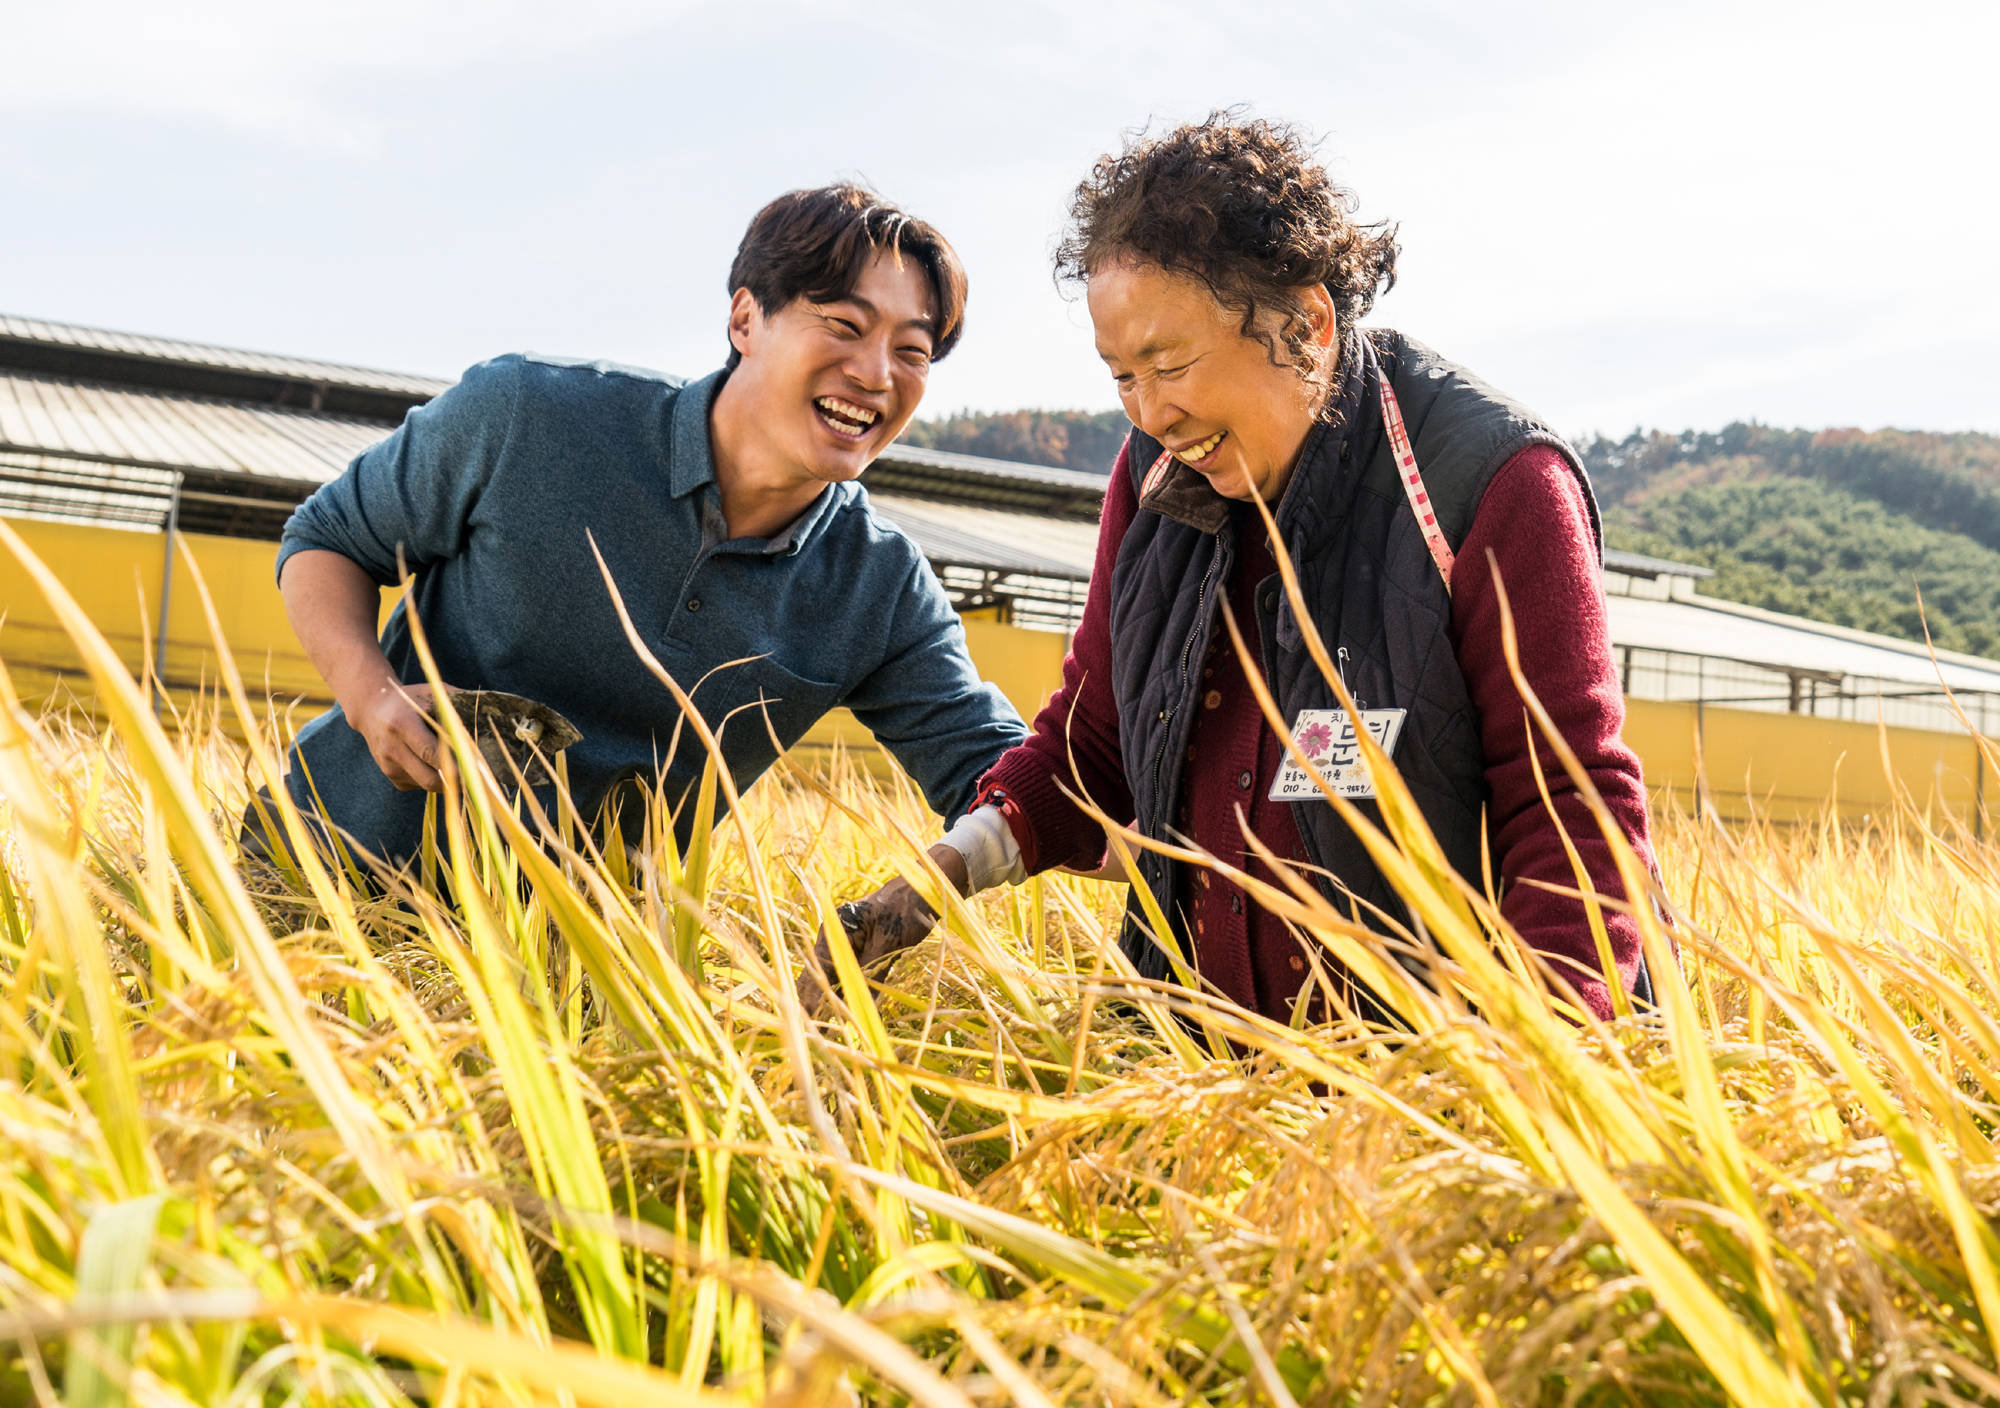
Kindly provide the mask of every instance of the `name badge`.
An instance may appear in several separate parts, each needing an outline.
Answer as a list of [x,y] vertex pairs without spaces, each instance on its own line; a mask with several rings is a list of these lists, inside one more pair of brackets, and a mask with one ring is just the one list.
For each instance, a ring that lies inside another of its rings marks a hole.
[[[1336,794],[1349,799],[1368,799],[1376,795],[1361,758],[1354,717],[1343,709],[1301,710],[1291,729],[1300,750],[1310,759]],[[1282,761],[1268,795],[1272,801],[1299,801],[1321,799],[1324,795],[1314,778],[1287,753]],[[1403,707],[1360,710],[1359,721],[1383,752],[1392,756],[1407,712]]]

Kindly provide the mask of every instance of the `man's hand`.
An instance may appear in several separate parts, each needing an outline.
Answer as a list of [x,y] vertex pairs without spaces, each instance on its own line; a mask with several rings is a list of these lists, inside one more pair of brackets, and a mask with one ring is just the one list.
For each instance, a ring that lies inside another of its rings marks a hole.
[[364,736],[377,767],[400,790],[441,790],[441,747],[427,716],[433,703],[428,685],[401,685],[383,652],[376,635],[381,590],[363,568],[335,551],[309,548],[286,560],[279,582],[287,614],[314,667],[329,686],[349,725]]
[[343,705],[349,724],[361,733],[377,766],[398,790],[440,791],[441,743],[429,720],[433,692],[428,684],[401,685],[391,676],[351,706]]
[[[936,911],[909,882],[899,877],[864,899],[839,905],[836,911],[864,974],[887,966],[898,954],[924,940],[939,919]],[[809,1018],[817,1013],[835,976],[829,937],[822,931],[797,986],[799,1000]],[[928,853],[961,894],[967,886],[965,859],[952,847],[938,843]]]

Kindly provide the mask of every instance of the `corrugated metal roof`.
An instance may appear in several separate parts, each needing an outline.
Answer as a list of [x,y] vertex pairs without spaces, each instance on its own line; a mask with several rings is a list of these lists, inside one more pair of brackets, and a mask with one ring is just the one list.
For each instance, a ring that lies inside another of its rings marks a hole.
[[1108,479],[1104,475],[932,450],[893,442],[868,469],[864,480],[871,488],[1035,512],[1046,517],[1059,516],[1092,523],[1098,518]]
[[1665,576],[1704,579],[1714,575],[1712,569],[1607,547],[1603,553],[1603,567],[1608,570],[1649,578]]
[[171,472],[147,470],[126,465],[100,466],[69,459],[0,453],[0,514],[25,516],[158,529],[167,520],[175,479]]
[[311,487],[335,477],[353,456],[388,433],[381,424],[363,419],[19,373],[0,373],[0,448],[18,454],[58,455],[102,462],[289,480]]
[[[352,457],[387,434],[386,416],[447,389],[448,381],[0,315],[0,355],[12,344],[17,362],[0,359],[0,510],[134,523],[155,517],[171,471],[191,477],[182,508],[192,531],[272,533],[291,502],[340,473]],[[1087,581],[1094,561],[1098,511],[1108,479],[1097,474],[893,445],[866,475],[872,502],[937,564],[1065,582]],[[1667,600],[1615,595],[1608,599],[1613,644],[1934,688],[1940,671],[1954,689],[2000,692],[2000,663],[1943,652],[1936,667],[1920,645],[1697,596]],[[233,376],[266,379],[244,395],[207,394],[110,374],[128,365],[207,368],[218,387]],[[299,389],[291,383],[351,388],[355,415],[277,403]],[[1614,550],[1605,553],[1606,568],[1636,575],[1707,576],[1707,570]],[[84,375],[59,374],[34,363],[35,349],[69,349],[98,358]]]
[[274,354],[259,353],[172,339],[85,327],[0,313],[0,339],[98,353],[108,353],[153,362],[164,362],[334,385],[393,392],[426,398],[439,394],[452,383],[434,378]]
[[1776,669],[1884,680],[1936,689],[1940,677],[1954,690],[2000,691],[2000,663],[1941,650],[1935,665],[1924,645],[1705,597],[1664,600],[1613,595],[1607,601],[1613,646],[1734,660]]
[[1046,466],[936,450],[894,442],[882,454],[876,463],[947,471],[952,473],[1067,490],[1094,491],[1101,495],[1107,481],[1105,475],[1053,466]]
[[875,509],[909,534],[932,562],[1079,581],[1088,579],[1093,564],[1096,540],[1096,526],[971,505],[916,499],[905,495],[871,491],[869,497]]

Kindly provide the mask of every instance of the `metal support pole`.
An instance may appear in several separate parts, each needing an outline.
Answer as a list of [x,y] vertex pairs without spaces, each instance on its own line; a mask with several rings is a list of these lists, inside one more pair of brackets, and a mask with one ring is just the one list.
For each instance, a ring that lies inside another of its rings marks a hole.
[[1706,806],[1709,790],[1706,772],[1705,723],[1705,702],[1700,698],[1698,689],[1695,704],[1695,767],[1694,790],[1695,802],[1698,814]]
[[[1984,751],[1975,739],[1974,769],[1975,773],[1975,793],[1973,815],[1974,840],[1984,841],[1985,803],[1985,782],[1987,763]],[[1982,719],[1984,711],[1982,706]]]
[[1981,695],[1979,706],[1979,727],[1974,738],[1975,800],[1973,819],[1975,841],[1984,841],[1986,813],[1985,784],[1988,764],[1982,736],[1990,737],[1992,732],[1988,717],[1989,708],[1993,695]]
[[166,704],[164,681],[166,670],[166,654],[169,644],[169,623],[178,529],[178,513],[184,476],[175,474],[165,525],[164,546],[153,676],[156,713]]

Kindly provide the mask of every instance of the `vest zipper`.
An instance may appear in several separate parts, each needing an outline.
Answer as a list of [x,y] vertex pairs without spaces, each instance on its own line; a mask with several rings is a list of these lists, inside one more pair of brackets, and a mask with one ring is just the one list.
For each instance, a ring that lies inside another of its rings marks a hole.
[[1185,697],[1192,648],[1208,615],[1206,604],[1208,591],[1213,579],[1216,566],[1223,554],[1219,540],[1198,590],[1197,611],[1181,654],[1176,702],[1163,716],[1160,738],[1153,763],[1153,795],[1161,804],[1164,812],[1161,778],[1163,764],[1173,719]]

